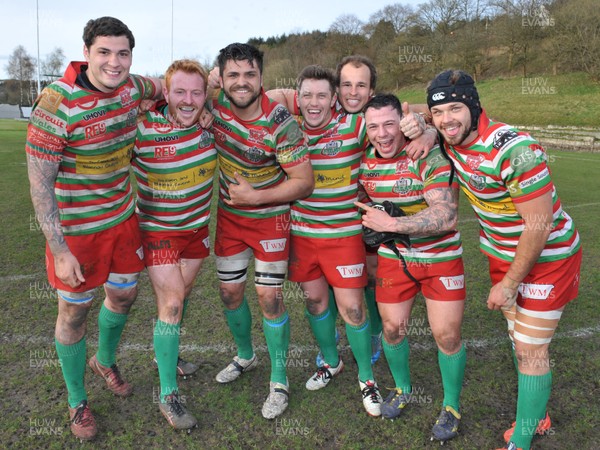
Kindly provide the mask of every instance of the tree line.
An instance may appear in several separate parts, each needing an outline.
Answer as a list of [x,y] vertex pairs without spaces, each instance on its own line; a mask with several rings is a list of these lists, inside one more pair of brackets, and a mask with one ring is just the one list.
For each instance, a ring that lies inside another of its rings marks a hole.
[[[353,14],[341,14],[326,31],[316,31],[261,38],[252,38],[248,41],[265,51],[264,83],[266,88],[294,88],[297,75],[306,64],[318,64],[333,68],[345,55],[362,54],[371,58],[378,69],[378,90],[393,91],[410,84],[423,84],[444,68],[460,68],[471,73],[476,80],[502,76],[529,76],[533,74],[554,74],[582,71],[600,83],[600,9],[597,0],[429,0],[416,7],[400,3],[390,4],[372,14],[366,23]],[[37,95],[35,84],[37,61],[19,45],[10,56],[6,69],[11,79],[0,85],[0,103],[30,105]],[[42,81],[46,84],[59,75],[64,63],[64,52],[57,47],[41,64]]]

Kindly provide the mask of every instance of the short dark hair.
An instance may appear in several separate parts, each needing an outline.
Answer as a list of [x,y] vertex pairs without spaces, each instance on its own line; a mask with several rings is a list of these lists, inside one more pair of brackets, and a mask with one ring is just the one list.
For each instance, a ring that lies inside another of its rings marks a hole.
[[308,79],[321,80],[325,80],[329,82],[330,88],[332,95],[335,94],[336,84],[336,77],[333,71],[329,69],[323,67],[319,65],[309,65],[304,68],[300,73],[297,80],[297,89],[299,90],[304,80]]
[[263,70],[263,52],[251,44],[233,43],[220,50],[217,61],[222,75],[227,61],[232,60],[237,61],[241,61],[243,60],[248,61],[251,66],[254,66],[255,61],[261,74]]
[[392,94],[384,93],[386,94],[378,94],[372,97],[366,104],[363,110],[364,110],[365,114],[369,108],[380,109],[389,106],[396,110],[401,118],[403,117],[401,101],[399,99],[396,95]]
[[337,66],[336,71],[336,85],[339,87],[341,79],[341,71],[344,66],[351,63],[354,67],[358,68],[362,65],[367,66],[370,72],[370,89],[375,90],[377,79],[377,72],[375,67],[372,61],[368,58],[364,56],[360,55],[351,55],[343,58]]
[[135,40],[132,31],[121,21],[113,17],[106,16],[96,19],[92,19],[88,21],[84,29],[83,36],[84,45],[89,49],[94,43],[96,38],[100,36],[125,36],[129,42],[130,50],[133,50],[135,44]]

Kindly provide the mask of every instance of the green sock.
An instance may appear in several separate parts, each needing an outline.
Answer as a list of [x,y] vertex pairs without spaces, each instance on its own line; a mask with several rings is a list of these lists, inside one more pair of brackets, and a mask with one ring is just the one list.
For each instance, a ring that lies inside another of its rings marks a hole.
[[182,314],[181,319],[179,323],[180,327],[184,326],[183,325],[183,320],[185,316],[187,308],[188,308],[189,300],[188,298],[184,298],[182,310]]
[[252,317],[245,295],[242,303],[237,309],[233,310],[225,309],[225,316],[237,347],[237,357],[244,359],[251,359],[254,354],[252,345],[251,332]]
[[317,316],[310,314],[307,309],[305,312],[314,336],[326,362],[330,365],[337,366],[339,359],[339,354],[337,348],[335,336],[335,319],[330,309],[327,309],[321,314]]
[[271,381],[287,385],[287,375],[286,370],[287,354],[290,337],[290,326],[288,314],[286,310],[281,316],[275,319],[271,319],[263,318],[263,328],[266,341],[269,352],[271,363]]
[[153,338],[155,354],[158,367],[160,382],[160,401],[164,403],[164,397],[171,394],[174,391],[178,391],[178,387],[176,377],[180,335],[180,324],[172,324],[166,323],[158,319],[155,324],[154,331],[154,338]]
[[329,309],[332,313],[333,319],[334,319],[334,323],[336,322],[339,314],[335,297],[333,289],[330,285],[328,291],[328,305]]
[[526,375],[519,372],[518,379],[518,393],[516,423],[514,431],[511,440],[518,448],[529,449],[534,435],[539,422],[545,415],[547,403],[551,393],[552,377],[552,372],[542,375]]
[[408,339],[405,337],[400,343],[394,344],[389,344],[384,337],[382,340],[382,344],[385,355],[396,386],[396,388],[401,388],[404,393],[408,393],[412,392],[409,364],[409,348]]
[[466,363],[466,351],[464,343],[458,352],[452,355],[448,355],[438,350],[438,359],[444,392],[443,406],[451,406],[455,411],[460,412],[460,396],[462,388]]
[[55,339],[55,344],[57,353],[68,392],[68,403],[71,408],[75,407],[83,400],[87,400],[87,395],[84,386],[84,380],[86,361],[86,345],[85,336],[78,342],[71,345],[64,345]]
[[116,350],[120,340],[128,315],[113,312],[106,308],[103,304],[99,313],[98,320],[99,337],[98,338],[98,350],[96,354],[97,359],[100,364],[105,367],[110,367],[116,363]]
[[364,323],[357,326],[354,326],[346,323],[346,331],[348,340],[358,366],[358,370],[359,380],[363,382],[374,379],[371,363],[371,357],[372,353],[371,340],[370,324],[367,318]]
[[371,335],[375,336],[379,335],[382,331],[382,321],[380,316],[375,298],[375,287],[368,286],[364,288],[366,304],[367,308],[371,325]]

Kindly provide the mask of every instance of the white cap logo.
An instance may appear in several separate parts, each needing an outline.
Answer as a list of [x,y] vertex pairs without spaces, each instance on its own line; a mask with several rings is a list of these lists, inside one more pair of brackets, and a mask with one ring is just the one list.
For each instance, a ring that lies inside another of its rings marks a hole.
[[443,92],[439,92],[432,95],[432,100],[435,101],[439,101],[444,99],[445,97],[445,93]]

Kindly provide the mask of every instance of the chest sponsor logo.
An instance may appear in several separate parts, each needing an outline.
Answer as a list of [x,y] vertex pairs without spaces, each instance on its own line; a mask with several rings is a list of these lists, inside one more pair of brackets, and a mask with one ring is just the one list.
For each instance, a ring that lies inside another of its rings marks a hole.
[[106,133],[106,124],[103,122],[88,126],[85,127],[85,136],[87,140],[89,140],[102,135]]
[[392,192],[397,194],[404,195],[408,194],[411,190],[412,184],[413,184],[413,180],[409,178],[402,178],[398,180],[397,180],[392,188]]
[[474,190],[478,191],[482,191],[485,187],[486,186],[485,177],[481,175],[473,174],[470,177],[469,182],[469,186],[471,186]]
[[176,146],[157,146],[154,150],[154,157],[158,159],[168,159],[172,158],[177,155],[177,151]]
[[469,155],[466,159],[466,163],[470,169],[474,171],[478,169],[481,164],[485,159],[484,155],[479,155],[475,156]]
[[79,154],[77,155],[75,164],[76,168],[76,173],[81,174],[99,175],[112,173],[129,166],[132,154],[133,146],[133,142],[112,152],[98,155],[89,155]]
[[365,181],[367,182],[363,182],[363,186],[364,186],[366,191],[370,193],[372,193],[376,191],[376,183],[373,181]]
[[521,283],[519,287],[519,291],[522,295],[524,297],[528,299],[539,300],[546,300],[550,297],[551,293],[555,286],[551,284],[537,284]]
[[464,275],[460,275],[456,276],[442,277],[439,278],[441,282],[447,290],[458,290],[463,289],[465,285],[464,280]]
[[165,142],[169,142],[179,140],[179,136],[175,135],[169,135],[167,136],[158,136],[154,138],[155,142],[161,142],[159,143]]
[[396,173],[399,174],[408,173],[409,171],[409,163],[408,159],[404,158],[403,158],[396,163]]
[[515,131],[507,130],[503,130],[496,133],[493,140],[493,146],[496,150],[500,150],[507,144],[518,137],[518,135]]
[[216,167],[216,160],[211,163],[204,166],[188,169],[173,173],[148,173],[148,185],[155,191],[165,191],[174,192],[192,188],[201,184],[212,178]]
[[337,140],[335,141],[331,141],[325,144],[324,148],[321,150],[321,154],[325,156],[336,156],[339,152],[342,146],[342,141]]
[[268,253],[282,252],[286,249],[287,238],[279,238],[281,239],[263,240],[259,241],[260,244],[265,252]]
[[88,121],[96,119],[102,117],[106,115],[106,110],[102,109],[89,113],[83,115],[82,118],[84,121]]
[[248,140],[253,142],[263,144],[264,142],[264,138],[268,135],[267,131],[263,128],[264,129],[249,129],[249,131]]
[[128,106],[134,102],[134,100],[131,94],[131,89],[128,87],[124,87],[119,93],[121,101],[122,106],[124,107]]
[[360,264],[337,266],[336,267],[342,278],[357,278],[362,276],[364,271],[364,264],[360,262]]

